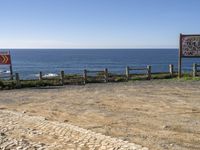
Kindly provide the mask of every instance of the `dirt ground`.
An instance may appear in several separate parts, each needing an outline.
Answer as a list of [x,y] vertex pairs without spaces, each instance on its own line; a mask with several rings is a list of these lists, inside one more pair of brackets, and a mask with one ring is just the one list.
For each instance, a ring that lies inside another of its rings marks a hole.
[[122,83],[93,84],[89,84],[85,86],[71,86],[47,88],[38,88],[4,91],[0,91],[0,109],[22,112],[34,116],[44,116],[48,120],[63,122],[65,122],[100,133],[125,140],[156,150],[166,149],[175,150],[196,150],[200,149],[200,81],[188,81],[166,80],[155,80],[151,81],[141,81]]

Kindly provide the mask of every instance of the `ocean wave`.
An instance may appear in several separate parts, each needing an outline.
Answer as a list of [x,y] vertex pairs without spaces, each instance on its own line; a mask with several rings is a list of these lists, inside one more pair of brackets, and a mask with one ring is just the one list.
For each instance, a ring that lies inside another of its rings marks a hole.
[[58,75],[58,74],[53,73],[50,73],[43,75],[44,78],[55,77],[59,76]]
[[39,77],[39,74],[36,74],[33,76],[38,77]]
[[[58,74],[54,73],[49,73],[45,74],[41,77],[48,78],[60,76]],[[39,74],[35,74],[35,77],[39,77]]]
[[10,74],[10,70],[0,70],[0,74]]

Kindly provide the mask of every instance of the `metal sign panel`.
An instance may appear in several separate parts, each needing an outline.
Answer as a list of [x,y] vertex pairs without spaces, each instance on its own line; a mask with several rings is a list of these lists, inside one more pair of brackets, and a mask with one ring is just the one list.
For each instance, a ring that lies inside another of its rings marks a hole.
[[200,34],[190,35],[186,35],[180,34],[179,48],[179,52],[178,69],[178,77],[181,78],[182,74],[182,58],[185,58],[200,57]]
[[181,43],[182,47],[181,45],[182,49],[181,50],[182,52],[182,57],[200,57],[200,35],[182,35]]
[[0,65],[11,65],[11,60],[10,53],[5,51],[4,52],[0,52]]
[[9,65],[10,71],[10,79],[13,80],[13,72],[12,67],[11,56],[10,51],[0,51],[0,65]]

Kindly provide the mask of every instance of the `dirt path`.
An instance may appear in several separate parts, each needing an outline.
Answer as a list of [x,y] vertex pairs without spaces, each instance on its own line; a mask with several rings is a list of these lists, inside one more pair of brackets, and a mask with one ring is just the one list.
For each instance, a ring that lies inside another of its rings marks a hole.
[[62,88],[48,89],[28,89],[8,91],[0,91],[0,108],[13,111],[24,112],[29,115],[38,116],[42,116],[46,118],[50,121],[55,121],[69,123],[105,135],[114,137],[144,146],[154,150],[168,149],[171,150],[196,150],[200,149],[200,81],[187,81],[183,82],[174,80],[156,80],[152,81],[147,81],[122,83],[112,84],[114,83],[104,84],[91,84],[84,86],[67,86]]

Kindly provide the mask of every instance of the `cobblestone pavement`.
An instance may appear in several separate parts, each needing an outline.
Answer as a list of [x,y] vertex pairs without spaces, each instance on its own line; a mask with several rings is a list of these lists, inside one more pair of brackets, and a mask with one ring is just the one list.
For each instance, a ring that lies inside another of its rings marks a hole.
[[120,139],[114,138],[97,133],[95,133],[89,130],[83,129],[73,125],[66,123],[61,123],[57,122],[49,121],[42,117],[29,116],[24,113],[12,112],[10,111],[0,110],[0,149],[5,150],[15,149],[18,150],[44,150],[48,149],[53,150],[57,149],[62,150],[60,149],[75,150],[148,150],[148,148],[126,141]]

